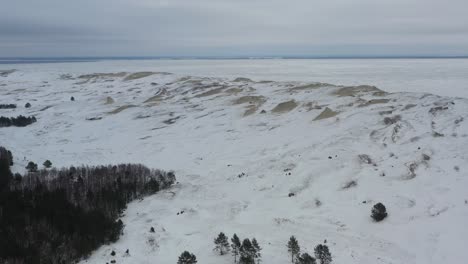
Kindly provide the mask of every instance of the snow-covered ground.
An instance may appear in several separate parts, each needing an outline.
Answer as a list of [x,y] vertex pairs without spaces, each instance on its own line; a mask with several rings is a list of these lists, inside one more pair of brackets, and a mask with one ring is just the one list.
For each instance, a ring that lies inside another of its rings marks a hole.
[[[128,162],[142,163],[150,167],[175,170],[179,183],[169,190],[130,204],[123,218],[125,225],[124,234],[117,243],[101,247],[85,263],[106,263],[114,259],[119,263],[175,263],[183,250],[194,252],[201,264],[233,263],[233,256],[218,256],[212,251],[214,237],[221,231],[231,237],[234,232],[241,238],[256,237],[263,248],[263,263],[274,264],[289,263],[286,244],[291,235],[298,237],[302,250],[313,254],[313,247],[326,239],[335,263],[393,263],[397,264],[428,263],[463,263],[467,257],[468,229],[464,226],[468,219],[468,177],[468,99],[445,97],[422,93],[387,93],[372,86],[341,86],[303,81],[261,82],[244,78],[192,77],[180,74],[119,72],[129,70],[125,66],[111,74],[79,75],[111,71],[105,68],[82,67],[95,64],[73,64],[80,70],[54,66],[18,66],[18,71],[0,76],[0,103],[17,103],[18,109],[0,110],[2,116],[33,115],[39,120],[26,128],[0,128],[0,144],[11,150],[15,157],[14,171],[21,171],[29,160],[41,163],[49,158],[55,166]],[[369,217],[372,205],[378,202],[386,204],[389,215],[383,222],[375,223]],[[118,254],[114,258],[110,254],[112,249]],[[32,108],[23,108],[28,101]],[[127,248],[131,256],[124,256]],[[156,233],[148,232],[153,226]]]
[[74,63],[26,64],[9,65],[0,63],[0,70],[14,68],[26,72],[35,73],[40,68],[40,72],[63,73],[115,72],[122,71],[132,72],[145,71],[162,71],[185,75],[205,77],[223,77],[228,78],[245,77],[258,81],[262,80],[323,82],[344,85],[354,85],[371,84],[389,92],[426,92],[444,96],[461,97],[468,98],[468,59],[310,59],[272,59],[262,60],[256,59],[246,60],[120,60]]

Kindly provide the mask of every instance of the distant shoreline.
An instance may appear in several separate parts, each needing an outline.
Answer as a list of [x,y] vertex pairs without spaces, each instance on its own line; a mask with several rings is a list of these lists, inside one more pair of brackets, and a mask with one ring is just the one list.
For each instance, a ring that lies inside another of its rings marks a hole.
[[354,60],[393,59],[468,59],[468,56],[237,56],[226,57],[216,56],[200,56],[194,57],[186,56],[188,57],[180,56],[168,56],[166,57],[46,57],[42,58],[38,57],[8,57],[0,58],[0,64],[23,64],[46,63],[65,63],[88,62],[127,60],[341,60]]

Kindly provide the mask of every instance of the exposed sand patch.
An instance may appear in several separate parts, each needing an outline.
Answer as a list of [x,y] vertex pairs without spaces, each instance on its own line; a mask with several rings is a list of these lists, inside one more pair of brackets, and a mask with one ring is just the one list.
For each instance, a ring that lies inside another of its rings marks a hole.
[[113,98],[109,96],[106,98],[106,100],[105,104],[108,105],[109,104],[113,104],[115,102]]
[[283,102],[279,104],[274,108],[272,110],[273,113],[285,113],[290,111],[294,109],[298,106],[298,103],[294,100],[289,100],[291,101]]
[[83,81],[76,83],[79,84],[84,84],[90,82],[95,82],[100,79],[114,78],[118,78],[123,77],[128,73],[125,72],[121,72],[117,73],[97,73],[82,75],[78,76],[78,79],[83,79]]
[[379,89],[374,86],[362,85],[358,86],[344,87],[333,92],[334,95],[342,97],[343,96],[356,96],[360,94],[363,94],[370,93],[375,96],[382,96],[387,94],[387,93]]
[[164,89],[160,89],[156,95],[149,98],[142,103],[157,103],[164,100],[164,96],[168,95],[168,93],[167,89],[163,88]]
[[248,78],[239,77],[235,79],[234,78],[233,82],[253,82],[252,80]]
[[250,105],[246,106],[246,110],[243,115],[244,117],[252,114],[256,112],[259,108],[261,106],[266,102],[266,98],[262,96],[245,96],[238,98],[232,102],[234,105],[247,103]]
[[246,107],[246,110],[243,115],[244,117],[247,116],[254,114],[259,108],[259,106],[255,105],[250,105]]
[[12,70],[0,70],[0,76],[2,77],[6,77],[12,73],[13,73],[17,70],[13,69],[10,69]]
[[254,104],[262,104],[266,102],[266,98],[262,96],[242,96],[233,101],[233,103],[234,105],[247,103]]
[[216,88],[202,93],[195,96],[197,98],[205,97],[215,95],[220,93],[226,88],[224,87],[218,87],[220,88]]
[[313,83],[309,84],[303,85],[293,87],[288,89],[287,91],[290,92],[298,92],[308,90],[317,89],[322,87],[329,86],[333,87],[334,85],[323,83]]
[[303,109],[304,107],[308,112],[312,110],[317,110],[317,109],[319,110],[323,108],[324,107],[320,105],[319,106],[317,102],[308,102],[303,105]]
[[365,102],[358,105],[358,107],[364,107],[376,104],[384,104],[389,102],[391,100],[389,99],[372,99],[370,100]]
[[330,118],[335,116],[339,113],[337,112],[336,112],[327,107],[326,107],[324,111],[323,111],[314,119],[312,120],[315,121]]
[[412,108],[418,106],[415,104],[408,104],[402,109],[404,110],[408,110]]
[[129,108],[138,107],[135,105],[125,105],[120,107],[119,107],[115,109],[112,111],[108,112],[108,114],[116,114],[121,112]]
[[143,78],[156,74],[155,72],[135,72],[137,73],[133,73],[124,78],[124,81],[127,81],[139,79]]
[[241,88],[234,87],[236,88],[231,88],[226,90],[225,93],[227,93],[229,95],[236,95],[244,90]]

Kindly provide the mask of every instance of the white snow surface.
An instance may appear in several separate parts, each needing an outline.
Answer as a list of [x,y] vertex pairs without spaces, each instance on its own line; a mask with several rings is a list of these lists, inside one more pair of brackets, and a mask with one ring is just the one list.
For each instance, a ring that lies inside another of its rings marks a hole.
[[[330,84],[288,81],[262,82],[224,77],[194,77],[177,74],[156,73],[128,81],[131,72],[111,75],[81,76],[87,69],[72,72],[47,70],[41,71],[20,70],[0,77],[0,103],[17,103],[18,109],[0,109],[1,116],[34,115],[38,121],[27,127],[0,128],[0,145],[12,150],[15,158],[14,171],[23,172],[28,161],[42,162],[49,158],[57,167],[85,164],[91,165],[128,162],[145,164],[149,167],[175,171],[178,183],[171,188],[130,204],[122,219],[125,224],[124,233],[116,243],[103,246],[81,263],[105,263],[115,259],[117,263],[174,263],[184,249],[196,254],[199,263],[210,264],[234,263],[231,255],[219,256],[213,251],[213,239],[221,231],[230,237],[236,232],[241,239],[256,237],[263,249],[262,263],[277,264],[289,262],[286,244],[292,234],[298,238],[302,251],[313,254],[313,248],[326,239],[335,263],[373,264],[378,263],[410,264],[415,263],[463,263],[467,257],[468,229],[464,226],[468,221],[468,176],[468,99],[409,92],[386,93],[371,86],[339,86]],[[370,218],[371,207],[379,201],[386,205],[389,216],[378,224]],[[337,115],[314,121],[327,108]],[[357,185],[344,189],[353,180]],[[106,104],[108,96],[115,102]],[[118,254],[114,258],[110,254],[113,250]],[[32,108],[23,108],[28,101]],[[153,226],[156,233],[148,232]],[[280,111],[272,111],[279,105]],[[123,253],[129,248],[129,256]]]

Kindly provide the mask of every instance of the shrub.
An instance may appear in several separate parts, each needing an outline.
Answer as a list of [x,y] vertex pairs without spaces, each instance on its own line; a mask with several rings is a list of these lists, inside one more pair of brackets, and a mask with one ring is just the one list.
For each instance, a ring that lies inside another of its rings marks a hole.
[[371,217],[377,222],[381,221],[385,218],[387,217],[386,207],[381,203],[378,203],[374,205],[371,212]]
[[193,254],[187,251],[184,251],[179,257],[177,264],[193,264],[197,263],[196,256]]
[[316,259],[311,256],[307,253],[302,253],[298,258],[296,263],[299,264],[316,264]]
[[31,106],[31,104],[29,102],[25,104],[25,108],[30,108]]

